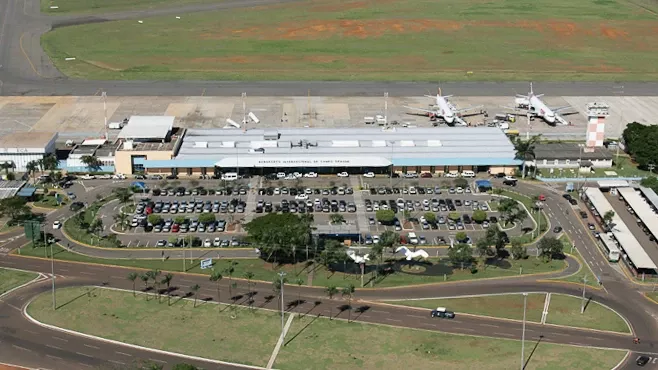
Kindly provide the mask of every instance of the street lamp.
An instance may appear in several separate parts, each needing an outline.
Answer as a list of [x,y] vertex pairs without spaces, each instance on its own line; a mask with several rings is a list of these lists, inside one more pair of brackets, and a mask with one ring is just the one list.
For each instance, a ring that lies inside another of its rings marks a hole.
[[521,370],[524,370],[525,360],[524,352],[525,336],[526,317],[527,299],[528,293],[523,293],[524,301],[523,319],[522,330],[522,341],[521,362]]
[[[56,310],[56,301],[55,284],[54,263],[54,259],[53,248],[52,243],[49,243],[50,245],[51,269],[52,287],[52,298],[53,310]],[[48,242],[48,240],[45,241]]]
[[284,328],[284,300],[283,296],[284,292],[284,278],[286,275],[286,273],[282,271],[278,273],[278,274],[280,278],[280,286],[281,306],[281,335],[283,338]]
[[585,306],[585,292],[586,286],[587,276],[584,276],[583,279],[583,289],[582,293],[581,310],[581,314],[585,313],[584,312]]

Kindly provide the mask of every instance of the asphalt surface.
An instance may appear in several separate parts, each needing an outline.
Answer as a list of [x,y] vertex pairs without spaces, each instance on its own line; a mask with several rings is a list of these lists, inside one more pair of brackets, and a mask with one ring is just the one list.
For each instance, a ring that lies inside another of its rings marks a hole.
[[[391,96],[417,96],[429,91],[434,91],[439,83],[443,90],[459,96],[512,96],[517,93],[526,93],[529,88],[528,82],[450,82],[440,81],[418,82],[262,82],[220,81],[84,81],[67,78],[55,69],[48,57],[40,47],[40,36],[54,27],[116,20],[139,19],[160,15],[178,14],[281,3],[296,0],[229,0],[213,4],[191,5],[153,10],[127,11],[96,15],[68,16],[53,17],[39,14],[39,0],[5,0],[0,3],[0,95],[72,95],[76,96],[95,95],[102,90],[113,96],[238,96],[245,91],[250,96],[306,96],[309,91],[315,96],[380,96],[386,91]],[[535,91],[551,96],[654,96],[658,90],[658,82],[542,82],[535,84]]]

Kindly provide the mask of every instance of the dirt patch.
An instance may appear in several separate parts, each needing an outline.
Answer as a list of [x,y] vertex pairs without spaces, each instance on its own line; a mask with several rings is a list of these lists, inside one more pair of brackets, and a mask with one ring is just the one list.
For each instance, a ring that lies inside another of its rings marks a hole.
[[84,62],[99,68],[113,71],[118,72],[122,71],[124,69],[103,62],[97,61],[85,60]]
[[606,25],[602,25],[600,29],[601,34],[605,37],[611,39],[615,40],[618,39],[624,39],[628,40],[629,39],[629,35],[627,31],[620,29],[614,28]]

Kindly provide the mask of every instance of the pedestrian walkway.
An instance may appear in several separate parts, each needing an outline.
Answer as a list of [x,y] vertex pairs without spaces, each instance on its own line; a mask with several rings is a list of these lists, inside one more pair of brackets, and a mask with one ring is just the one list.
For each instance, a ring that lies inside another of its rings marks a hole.
[[354,199],[357,206],[357,210],[356,214],[357,218],[357,226],[360,233],[368,233],[369,229],[368,220],[365,213],[365,205],[363,200],[362,191],[358,189],[360,189],[360,182],[358,176],[351,176],[350,179],[350,183],[354,191]]
[[247,195],[246,206],[245,213],[246,211],[245,220],[244,218],[245,223],[247,223],[253,220],[254,216],[254,211],[256,207],[256,198],[257,190],[254,188],[250,188],[250,189]]

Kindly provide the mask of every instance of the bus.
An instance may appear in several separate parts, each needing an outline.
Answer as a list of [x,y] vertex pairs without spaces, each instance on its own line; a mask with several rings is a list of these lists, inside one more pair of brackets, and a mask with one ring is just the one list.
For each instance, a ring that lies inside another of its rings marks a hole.
[[601,240],[606,252],[607,252],[609,262],[618,262],[620,258],[621,254],[620,250],[615,241],[612,237],[605,233],[599,233],[599,239]]

